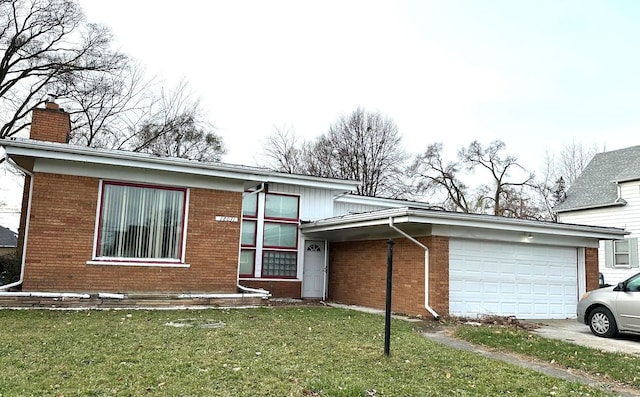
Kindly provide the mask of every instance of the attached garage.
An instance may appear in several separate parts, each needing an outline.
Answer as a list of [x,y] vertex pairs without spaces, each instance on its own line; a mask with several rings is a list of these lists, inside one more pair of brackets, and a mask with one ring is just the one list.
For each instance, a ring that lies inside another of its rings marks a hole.
[[463,317],[474,317],[484,314],[512,315],[524,319],[561,319],[575,316],[575,310],[578,297],[578,257],[576,248],[451,238],[449,242],[449,290],[450,314]]
[[600,241],[620,238],[627,234],[623,229],[564,224],[481,215],[408,208],[397,208],[326,219],[301,225],[302,233],[306,239],[329,241],[328,280],[328,299],[345,303],[383,309],[385,301],[388,242],[394,240],[392,308],[394,312],[427,317],[454,316],[472,318],[482,315],[513,316],[523,319],[559,319],[576,317],[575,307],[581,294],[598,286],[597,249]]

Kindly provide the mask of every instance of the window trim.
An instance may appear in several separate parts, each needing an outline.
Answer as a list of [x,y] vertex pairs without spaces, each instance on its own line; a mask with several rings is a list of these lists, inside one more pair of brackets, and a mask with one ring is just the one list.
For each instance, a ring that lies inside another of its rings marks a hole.
[[[134,182],[107,180],[100,179],[99,184],[98,199],[96,211],[92,256],[91,260],[86,261],[86,265],[111,265],[159,267],[191,267],[185,262],[188,219],[188,213],[190,193],[190,188]],[[179,191],[183,193],[182,222],[180,244],[178,248],[178,259],[170,258],[166,259],[162,258],[132,258],[120,257],[98,256],[98,251],[101,235],[101,231],[105,185],[109,185],[133,187],[147,188],[164,190]]]
[[[242,223],[247,222],[253,223],[254,227],[253,240],[252,244],[248,244],[242,243],[242,232],[240,237],[241,243],[241,248],[253,248],[255,249],[257,245],[257,239],[258,223],[257,219],[250,218],[248,219],[242,219],[241,221]],[[243,232],[244,231],[244,227],[242,227],[241,231]]]
[[[268,220],[283,222],[281,223],[287,222],[294,223],[292,222],[298,223],[300,218],[300,195],[292,194],[281,193],[277,193],[267,192],[264,197],[264,212],[263,217],[265,221]],[[274,196],[279,196],[294,197],[297,199],[296,218],[275,217],[267,216],[266,203],[267,198],[269,195]]]
[[[278,251],[297,250],[298,248],[299,232],[299,228],[297,223],[289,222],[274,222],[270,220],[265,220],[263,223],[263,232],[262,247],[267,250]],[[289,225],[295,227],[295,246],[287,246],[269,245],[265,244],[264,239],[265,232],[264,232],[267,223],[279,225]]]
[[252,266],[251,273],[241,273],[240,270],[240,261],[238,264],[238,276],[241,278],[253,278],[255,273],[256,262],[257,250],[255,247],[243,247],[242,249],[241,247],[239,258],[240,258],[242,251],[251,251],[254,253]]
[[[638,237],[627,237],[629,238],[614,240],[604,240],[604,250],[605,268],[620,269],[626,269],[639,268],[640,266],[638,255]],[[626,253],[628,257],[628,264],[616,264],[616,258],[615,243],[623,240],[628,243],[628,252]]]
[[[262,263],[261,270],[260,279],[284,279],[288,280],[297,279],[297,276],[299,264],[298,251],[291,249],[288,250],[284,249],[264,249],[262,252]],[[265,275],[264,257],[267,252],[286,252],[295,254],[295,275],[291,276],[277,275]]]

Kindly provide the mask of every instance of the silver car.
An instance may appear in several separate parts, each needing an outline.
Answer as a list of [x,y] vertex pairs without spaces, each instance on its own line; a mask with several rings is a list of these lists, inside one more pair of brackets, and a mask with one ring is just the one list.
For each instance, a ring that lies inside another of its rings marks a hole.
[[606,287],[590,291],[583,295],[577,306],[577,320],[589,326],[593,334],[600,337],[614,337],[620,332],[627,332],[640,333],[640,272],[615,286]]

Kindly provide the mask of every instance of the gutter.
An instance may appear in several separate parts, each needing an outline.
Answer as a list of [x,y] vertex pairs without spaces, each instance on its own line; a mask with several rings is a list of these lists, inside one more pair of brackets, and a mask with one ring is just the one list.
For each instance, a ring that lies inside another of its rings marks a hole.
[[414,238],[395,226],[393,222],[393,217],[389,217],[389,226],[409,240],[423,248],[425,252],[425,286],[424,301],[425,309],[437,320],[440,316],[429,304],[429,248]]
[[28,200],[26,217],[25,222],[25,229],[24,231],[20,274],[18,281],[0,286],[0,292],[18,286],[22,284],[24,280],[24,276],[26,257],[26,251],[28,239],[29,226],[30,218],[31,206],[33,194],[33,174],[27,170],[19,166],[13,161],[9,157],[7,153],[5,159],[5,160],[13,166],[26,174],[30,176],[29,181],[29,196]]

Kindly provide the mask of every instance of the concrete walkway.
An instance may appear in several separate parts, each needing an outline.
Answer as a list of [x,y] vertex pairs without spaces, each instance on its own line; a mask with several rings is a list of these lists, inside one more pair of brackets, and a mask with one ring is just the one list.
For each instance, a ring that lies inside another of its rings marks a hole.
[[433,332],[424,332],[423,336],[433,341],[456,349],[468,351],[485,356],[492,359],[501,361],[550,376],[587,385],[605,391],[612,392],[624,397],[640,396],[640,391],[619,386],[615,384],[604,382],[594,377],[557,366],[526,356],[521,356],[516,354],[500,352],[491,349],[454,338],[448,335],[446,329]]
[[543,337],[553,339],[557,339],[595,349],[608,352],[640,355],[640,335],[621,334],[614,338],[603,338],[593,335],[587,325],[581,324],[574,319],[567,319],[565,320],[557,320],[527,321],[527,323],[536,325],[537,327],[533,332]]
[[[640,396],[640,390],[631,389],[603,381],[595,377],[538,360],[532,357],[496,351],[486,347],[473,344],[450,336],[446,328],[426,331],[421,335],[435,342],[456,349],[468,351],[524,368],[529,369],[550,376],[587,385],[600,390],[612,392],[624,397]],[[580,324],[575,320],[559,320],[529,321],[529,323],[540,327],[530,332],[536,333],[543,337],[559,339],[597,349],[616,352],[636,353],[635,348],[640,355],[640,337],[609,339],[598,338],[591,333],[588,327]],[[330,306],[382,315],[386,314],[383,310],[367,308],[358,306],[329,303]],[[392,316],[398,319],[414,322],[422,322],[423,320],[401,316]]]

